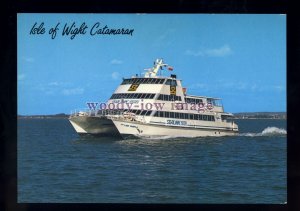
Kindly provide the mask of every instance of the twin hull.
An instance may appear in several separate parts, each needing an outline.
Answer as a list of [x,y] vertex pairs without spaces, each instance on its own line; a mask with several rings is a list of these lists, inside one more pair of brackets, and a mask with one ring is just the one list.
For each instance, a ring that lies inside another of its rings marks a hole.
[[105,117],[79,116],[71,117],[70,116],[69,120],[76,131],[80,135],[84,134],[88,134],[100,136],[114,136],[126,138],[135,137],[151,137],[160,136],[181,137],[179,136],[186,137],[212,136],[225,136],[236,135],[238,131],[229,130],[211,129],[187,127],[183,127],[167,125],[146,124],[134,121],[111,120]]

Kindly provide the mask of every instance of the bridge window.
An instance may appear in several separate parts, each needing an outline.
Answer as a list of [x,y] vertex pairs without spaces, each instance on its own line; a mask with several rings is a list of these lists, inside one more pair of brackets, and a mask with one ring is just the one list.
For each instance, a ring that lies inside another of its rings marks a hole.
[[[139,84],[163,84],[165,80],[166,79],[152,78],[133,78],[129,79],[123,79],[122,83],[121,84],[121,85],[125,85],[134,83]],[[172,82],[172,83],[176,83],[177,85],[176,80],[172,80],[176,82]],[[169,79],[168,79],[168,80],[172,81]],[[169,83],[171,83],[170,81]]]
[[155,96],[155,94],[145,93],[117,93],[119,94],[114,94],[109,98],[112,99],[153,99]]
[[165,82],[166,85],[177,86],[177,81],[175,80],[167,79],[166,84]]

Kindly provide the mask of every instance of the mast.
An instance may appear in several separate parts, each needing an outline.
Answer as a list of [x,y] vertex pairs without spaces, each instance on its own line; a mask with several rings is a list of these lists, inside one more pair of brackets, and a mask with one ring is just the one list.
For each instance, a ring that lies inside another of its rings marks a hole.
[[156,59],[154,63],[154,66],[152,68],[146,69],[144,70],[149,70],[145,73],[145,77],[155,77],[157,74],[160,68],[161,70],[164,66],[165,67],[169,65],[163,63],[163,59]]

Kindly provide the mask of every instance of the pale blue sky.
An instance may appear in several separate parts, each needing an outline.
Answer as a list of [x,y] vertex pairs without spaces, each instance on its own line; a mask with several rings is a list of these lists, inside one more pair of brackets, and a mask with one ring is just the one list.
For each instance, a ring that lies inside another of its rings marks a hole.
[[[286,111],[286,16],[277,14],[273,15],[228,15],[174,14],[18,14],[18,114],[25,115],[67,113],[74,109],[86,107],[86,102],[105,102],[121,82],[122,77],[129,77],[137,73],[144,72],[144,68],[150,68],[156,58],[163,58],[165,62],[174,67],[174,73],[181,79],[189,94],[217,97],[223,98],[223,103],[227,112],[272,111]],[[90,36],[89,31],[96,22],[100,22],[102,28],[106,25],[110,28],[125,28],[134,29],[133,36],[107,35],[100,35]],[[67,36],[61,35],[65,23],[71,25],[74,21],[79,27],[84,21],[88,27],[86,35],[78,35],[72,40]],[[42,35],[29,35],[30,31],[35,22],[39,23],[44,22],[46,33]],[[52,39],[48,32],[51,27],[55,27],[60,22],[57,38]]]

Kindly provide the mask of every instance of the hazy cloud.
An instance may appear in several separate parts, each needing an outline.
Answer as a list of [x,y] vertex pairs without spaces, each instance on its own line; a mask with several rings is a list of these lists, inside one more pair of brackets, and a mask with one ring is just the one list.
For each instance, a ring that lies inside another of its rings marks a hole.
[[258,88],[259,87],[255,84],[254,84],[250,87],[251,91],[256,91]]
[[228,82],[224,82],[221,80],[216,83],[207,84],[203,83],[197,83],[189,85],[187,88],[191,90],[195,90],[200,91],[200,90],[205,91],[209,91],[218,92],[226,90],[230,91],[230,90],[234,91],[236,90],[240,91],[261,92],[283,92],[286,90],[285,86],[279,85],[260,85],[255,82],[251,83],[240,81],[236,82],[232,81],[233,82],[226,81]]
[[195,56],[196,57],[200,56],[204,56],[204,53],[201,51],[196,51],[198,52],[190,50],[186,50],[185,54],[191,56]]
[[31,63],[35,61],[35,59],[31,57],[22,57],[23,60],[27,62]]
[[191,84],[189,87],[192,89],[200,89],[204,90],[205,88],[205,90],[209,88],[210,87],[206,84],[202,83],[197,83],[195,84]]
[[153,40],[152,46],[161,48],[170,46],[175,42],[174,34],[176,33],[176,29],[170,28],[171,29],[163,30],[162,30],[161,34],[156,38],[158,39]]
[[72,88],[70,89],[63,89],[62,94],[64,95],[68,95],[66,96],[71,95],[76,95],[83,94],[84,90],[83,88]]
[[250,89],[250,87],[247,83],[243,82],[239,82],[237,83],[236,84],[236,88],[240,90],[243,90]]
[[48,91],[46,91],[45,94],[48,95],[55,95],[55,92],[50,90]]
[[158,41],[162,41],[169,40],[176,31],[176,30],[171,28],[171,29],[166,30],[158,37]]
[[113,65],[118,65],[123,63],[123,61],[122,60],[115,59],[111,60],[110,64],[111,63]]
[[225,45],[219,48],[205,49],[204,49],[196,51],[188,50],[185,53],[186,55],[198,57],[201,56],[219,57],[229,56],[228,55],[232,54],[233,51],[231,49],[229,45]]
[[274,86],[273,88],[278,91],[285,91],[285,87],[283,86],[279,86],[281,85],[278,86]]
[[206,50],[206,54],[209,56],[217,57],[221,57],[226,56],[231,54],[232,52],[231,48],[227,45],[225,45],[221,47],[216,49],[210,49]]
[[47,85],[54,86],[59,86],[59,83],[57,82],[51,82]]
[[112,79],[117,80],[120,78],[120,74],[117,72],[113,72],[111,75]]
[[54,87],[59,87],[57,86],[63,87],[71,85],[71,83],[70,82],[66,82],[52,81],[54,82],[50,82],[46,85]]
[[37,84],[34,88],[35,89],[42,92],[47,95],[55,95],[59,94],[67,96],[70,95],[76,95],[83,94],[85,89],[80,87],[72,87],[72,83],[68,82],[64,82],[54,81],[53,82],[45,83],[46,84],[42,83]]

